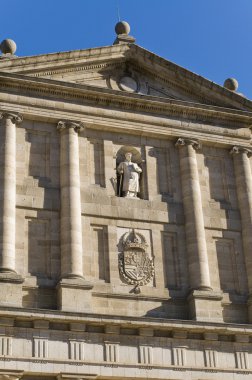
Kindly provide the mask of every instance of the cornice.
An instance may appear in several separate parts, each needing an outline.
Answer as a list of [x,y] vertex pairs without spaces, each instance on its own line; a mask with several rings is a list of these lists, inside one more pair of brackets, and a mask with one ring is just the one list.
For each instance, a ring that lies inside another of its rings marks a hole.
[[[5,323],[7,317],[13,327],[15,327],[15,322],[24,320],[31,321],[44,320],[66,324],[73,323],[82,323],[95,324],[105,326],[110,324],[123,327],[138,328],[149,328],[167,330],[173,329],[177,331],[182,331],[189,330],[200,333],[210,332],[209,333],[237,335],[248,335],[252,337],[252,329],[251,325],[215,322],[182,320],[145,317],[137,317],[114,315],[90,313],[68,312],[57,310],[42,310],[44,311],[34,309],[12,308],[12,309],[2,306],[0,308],[0,326],[2,319]],[[62,330],[65,331],[64,327]]]
[[[209,92],[212,96],[212,97],[205,95],[207,94],[202,94],[198,92],[197,93],[198,89],[193,86],[189,88],[186,82],[176,80],[171,78],[164,71],[163,76],[160,70],[157,74],[157,72],[153,72],[153,70],[148,69],[145,67],[143,68],[137,61],[132,63],[133,68],[140,73],[143,73],[143,70],[151,75],[151,77],[165,84],[181,91],[183,95],[191,97],[197,100],[203,104],[213,105],[214,106],[218,106],[218,103],[227,104],[227,108],[230,101],[230,97],[227,99],[225,98],[221,100],[213,98],[213,92]],[[209,90],[212,90],[214,83],[210,81]]]
[[19,73],[32,72],[49,69],[49,70],[56,66],[60,69],[62,67],[79,64],[87,64],[90,62],[96,63],[100,61],[111,60],[118,58],[124,58],[125,51],[129,49],[129,45],[114,45],[108,46],[80,50],[66,51],[68,52],[52,53],[33,56],[21,57],[14,58],[15,60],[11,59],[7,60],[0,60],[0,71],[18,72]]
[[30,77],[39,77],[48,76],[56,74],[74,73],[84,71],[86,71],[98,69],[111,69],[115,68],[120,67],[123,62],[125,62],[125,60],[120,58],[120,59],[116,60],[112,62],[104,62],[96,64],[86,64],[85,66],[82,64],[73,66],[69,68],[60,68],[58,69],[56,65],[50,70],[41,71],[41,69],[38,73],[34,73],[34,71],[27,71],[22,73],[24,74],[28,73]]
[[133,93],[129,93],[82,84],[71,83],[67,82],[30,77],[18,74],[12,74],[0,72],[0,91],[19,95],[45,99],[45,98],[54,100],[74,102],[78,104],[92,105],[98,107],[117,109],[137,112],[161,116],[177,117],[182,120],[207,122],[214,125],[222,125],[227,126],[227,124],[232,128],[250,127],[252,124],[252,113],[245,111],[206,105],[202,104],[150,96],[145,96]]

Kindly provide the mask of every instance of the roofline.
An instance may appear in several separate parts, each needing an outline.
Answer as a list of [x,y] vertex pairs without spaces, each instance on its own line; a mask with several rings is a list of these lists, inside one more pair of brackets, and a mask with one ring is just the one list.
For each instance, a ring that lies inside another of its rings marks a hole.
[[[240,94],[229,90],[222,86],[173,62],[162,57],[134,43],[132,44],[125,44],[111,45],[100,47],[62,52],[37,55],[33,56],[19,57],[8,59],[0,59],[0,71],[10,69],[15,70],[22,66],[22,67],[27,66],[27,71],[35,70],[39,71],[40,68],[33,67],[38,63],[47,67],[41,68],[41,71],[50,69],[46,66],[56,61],[58,63],[64,61],[64,66],[71,64],[71,60],[86,58],[91,58],[95,59],[102,55],[103,60],[111,56],[112,53],[119,58],[130,58],[133,60],[136,58],[135,51],[141,52],[144,59],[144,65],[148,64],[153,65],[153,63],[160,65],[166,70],[172,71],[177,74],[178,74],[194,85],[196,84],[208,90],[214,90],[219,96],[223,96],[230,101],[235,102],[244,107],[252,110],[252,101]],[[31,66],[29,70],[28,66]]]
[[172,71],[178,72],[184,76],[187,79],[198,82],[198,84],[203,85],[209,89],[214,89],[222,95],[227,96],[233,100],[235,100],[244,105],[247,105],[252,108],[252,100],[248,99],[244,95],[227,89],[223,86],[218,84],[217,83],[206,78],[185,68],[174,62],[160,56],[136,44],[131,44],[131,50],[135,48],[141,50],[144,54],[146,59],[150,55],[155,58],[156,62],[166,68],[169,66],[169,69],[175,69]]

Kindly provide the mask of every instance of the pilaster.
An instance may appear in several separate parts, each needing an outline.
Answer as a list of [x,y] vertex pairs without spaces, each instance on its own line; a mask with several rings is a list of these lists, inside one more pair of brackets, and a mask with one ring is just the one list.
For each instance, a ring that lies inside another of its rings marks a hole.
[[105,183],[106,191],[109,196],[115,196],[116,194],[116,183],[115,179],[116,175],[116,171],[114,165],[114,161],[113,154],[114,156],[113,147],[113,142],[109,140],[104,140],[103,144],[104,148],[104,163]]
[[147,183],[148,195],[148,199],[151,201],[161,201],[161,196],[159,193],[158,186],[157,165],[157,160],[155,152],[155,148],[146,145],[145,149],[146,165]]

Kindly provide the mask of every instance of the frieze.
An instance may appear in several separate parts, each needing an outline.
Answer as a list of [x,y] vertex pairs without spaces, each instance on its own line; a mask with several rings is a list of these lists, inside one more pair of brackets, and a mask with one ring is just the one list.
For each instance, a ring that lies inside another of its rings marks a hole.
[[[231,126],[235,128],[248,127],[252,124],[252,118],[250,113],[231,110],[222,110],[216,107],[214,109],[209,106],[201,104],[190,104],[186,101],[170,100],[163,98],[150,97],[144,99],[139,95],[134,93],[130,94],[126,93],[115,94],[113,90],[107,89],[103,89],[93,86],[73,84],[71,83],[64,84],[59,81],[49,81],[45,79],[40,79],[40,83],[29,79],[30,85],[18,83],[19,78],[14,74],[10,74],[6,75],[2,73],[1,75],[2,79],[1,88],[12,88],[16,90],[25,91],[29,94],[37,93],[51,95],[66,99],[78,99],[84,102],[89,101],[97,104],[109,106],[111,103],[115,107],[127,109],[131,110],[132,108],[162,115],[167,115],[189,120],[209,122],[212,126],[215,122],[219,125],[222,124]],[[199,125],[201,132],[205,130]],[[9,78],[8,83],[3,80]],[[15,83],[10,83],[12,78]],[[229,127],[230,135],[232,132]],[[38,89],[38,83],[41,86]],[[89,94],[85,93],[86,90]],[[66,86],[68,90],[66,92]]]
[[92,65],[83,66],[77,67],[76,66],[66,69],[62,69],[46,71],[35,73],[30,72],[29,70],[23,73],[27,73],[33,77],[37,77],[50,76],[50,75],[67,73],[76,72],[87,71],[96,69],[113,68],[121,67],[121,65],[124,61],[123,59],[121,62],[111,63],[103,63]]

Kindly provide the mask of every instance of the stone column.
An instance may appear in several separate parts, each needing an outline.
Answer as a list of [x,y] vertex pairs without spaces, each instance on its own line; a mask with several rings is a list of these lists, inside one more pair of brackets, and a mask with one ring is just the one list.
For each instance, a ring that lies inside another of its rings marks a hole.
[[60,179],[61,201],[61,278],[70,278],[83,277],[82,227],[81,220],[81,208],[80,185],[79,156],[78,132],[83,128],[81,123],[68,121],[60,121],[58,124],[58,129],[60,132]]
[[252,256],[251,252],[252,246],[252,182],[251,167],[249,158],[252,154],[252,150],[247,148],[235,146],[230,151],[233,157],[235,175],[238,201],[241,216],[242,232],[243,247],[245,259],[247,273],[249,296],[248,307],[249,305],[249,318],[250,324],[252,321]]
[[16,204],[16,125],[22,121],[22,117],[17,114],[4,112],[0,115],[2,119],[1,142],[0,161],[1,165],[0,178],[0,202],[1,208],[0,213],[1,217],[0,222],[0,228],[1,232],[0,237],[0,272],[3,273],[15,273],[15,226]]
[[[16,273],[15,262],[15,242],[16,206],[16,125],[22,121],[22,116],[18,114],[4,111],[5,112],[0,113],[1,122],[0,141],[1,139],[0,160],[1,167],[0,174],[0,281],[9,282],[19,283],[23,281],[21,277]],[[5,299],[4,290],[1,296],[0,294],[0,304],[7,304],[12,303],[11,301],[12,297]],[[18,304],[22,301],[14,297],[13,302]],[[14,292],[19,299],[20,297]]]
[[179,138],[176,143],[179,150],[181,177],[183,201],[185,217],[186,238],[187,246],[189,270],[190,285],[192,289],[207,290],[211,289],[207,251],[201,197],[196,154],[195,150],[200,149],[200,144],[195,140]]
[[[185,226],[189,279],[191,291],[188,298],[191,316],[195,320],[211,320],[222,321],[222,316],[220,302],[221,298],[220,294],[213,293],[211,288],[208,259],[204,223],[201,194],[198,171],[196,152],[200,147],[199,141],[183,138],[179,138],[175,144],[179,149],[180,166],[183,202],[185,219]],[[217,303],[213,304],[213,301],[217,301]]]
[[61,231],[61,280],[58,287],[59,293],[59,307],[63,310],[73,310],[80,311],[87,310],[87,306],[84,299],[78,296],[78,289],[86,289],[91,287],[84,281],[83,270],[82,226],[81,217],[80,171],[79,168],[79,150],[78,133],[83,129],[83,125],[79,122],[71,121],[59,121],[57,129],[60,131],[60,179],[61,201],[61,213],[60,217],[61,221],[60,225]]

